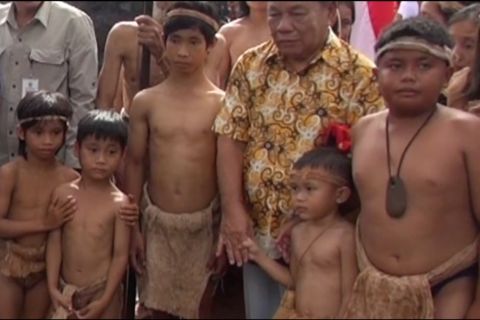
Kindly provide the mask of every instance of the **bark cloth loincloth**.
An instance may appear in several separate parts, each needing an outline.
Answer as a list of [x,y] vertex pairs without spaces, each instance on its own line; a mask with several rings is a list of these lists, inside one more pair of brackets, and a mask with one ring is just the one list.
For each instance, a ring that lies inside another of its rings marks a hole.
[[12,279],[20,286],[24,289],[29,289],[36,285],[37,283],[46,278],[45,249],[45,244],[39,247],[29,247],[21,245],[12,241],[5,241],[2,245],[0,252],[0,273],[3,275]]
[[146,271],[139,281],[139,292],[140,302],[146,308],[161,311],[184,318],[198,318],[200,304],[211,273],[208,269],[207,265],[213,251],[212,209],[214,202],[206,209],[192,213],[173,214],[165,212],[153,205],[145,186],[144,195],[142,220],[142,229],[145,236],[146,252]]
[[[70,300],[72,305],[73,309],[78,311],[87,306],[92,302],[100,298],[103,294],[106,288],[107,280],[104,278],[100,280],[87,286],[79,288],[77,286],[65,283],[63,279],[60,279],[60,289],[63,296]],[[51,319],[77,319],[73,312],[71,312],[60,306],[51,314]],[[119,294],[115,295],[114,299],[121,299],[120,289]]]
[[435,286],[477,263],[478,249],[478,239],[437,267],[425,274],[406,276],[394,276],[386,274],[375,268],[369,260],[360,239],[357,221],[356,243],[357,259],[360,271],[354,285],[353,291],[342,318],[357,319],[361,318],[378,319],[402,319],[434,319],[434,305],[431,289]]

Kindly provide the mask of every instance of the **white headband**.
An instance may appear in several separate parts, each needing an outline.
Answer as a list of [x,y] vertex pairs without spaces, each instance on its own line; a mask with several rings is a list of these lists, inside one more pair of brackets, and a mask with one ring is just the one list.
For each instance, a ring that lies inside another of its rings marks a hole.
[[64,121],[67,125],[68,127],[68,120],[65,116],[55,115],[46,115],[48,116],[43,116],[31,117],[23,119],[18,121],[18,126],[20,126],[25,123],[33,121],[40,121],[59,120]]
[[195,18],[200,20],[206,23],[212,27],[215,31],[215,32],[219,30],[219,25],[214,19],[203,13],[194,10],[182,8],[178,8],[172,10],[167,13],[167,18],[175,17],[176,16],[186,16]]

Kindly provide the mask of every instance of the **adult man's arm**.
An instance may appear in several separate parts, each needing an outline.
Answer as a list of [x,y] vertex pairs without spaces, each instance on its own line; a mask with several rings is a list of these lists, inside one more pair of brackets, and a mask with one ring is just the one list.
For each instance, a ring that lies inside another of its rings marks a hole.
[[112,27],[107,37],[104,54],[103,64],[100,72],[98,86],[98,91],[96,101],[97,107],[101,109],[109,109],[114,108],[119,112],[122,106],[115,106],[114,103],[121,75],[121,70],[125,47],[125,42],[129,38],[125,36],[125,32],[129,32],[122,23],[118,23]]
[[72,18],[67,38],[68,44],[68,81],[69,99],[73,109],[73,114],[66,142],[66,154],[65,163],[70,166],[76,168],[80,167],[73,151],[78,122],[87,113],[94,108],[94,102],[96,97],[97,87],[98,62],[97,51],[97,44],[93,24],[90,18],[86,14]]

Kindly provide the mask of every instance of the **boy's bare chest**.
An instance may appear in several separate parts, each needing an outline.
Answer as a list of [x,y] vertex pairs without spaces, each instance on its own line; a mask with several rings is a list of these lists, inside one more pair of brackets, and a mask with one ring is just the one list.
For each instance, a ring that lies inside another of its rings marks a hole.
[[79,197],[77,204],[77,209],[72,220],[65,225],[65,232],[71,232],[81,236],[88,236],[91,238],[101,238],[108,235],[113,231],[116,211],[114,206],[102,204],[97,201],[85,201],[85,198]]

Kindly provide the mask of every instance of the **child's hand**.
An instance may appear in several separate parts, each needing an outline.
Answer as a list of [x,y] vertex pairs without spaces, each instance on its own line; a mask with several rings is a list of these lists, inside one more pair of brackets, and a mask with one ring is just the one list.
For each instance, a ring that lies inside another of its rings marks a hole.
[[61,307],[68,311],[69,312],[73,312],[73,309],[71,300],[64,296],[59,290],[55,290],[50,293],[52,302],[54,309],[55,310]]
[[98,319],[101,317],[107,306],[102,300],[95,300],[88,305],[82,309],[78,311],[75,311],[75,314],[78,319]]
[[76,201],[72,196],[69,196],[63,200],[56,198],[50,203],[46,216],[44,219],[44,223],[48,230],[53,230],[58,228],[64,224],[72,219],[76,210],[77,210]]
[[261,256],[263,253],[262,251],[257,244],[257,243],[250,238],[245,239],[242,244],[242,249],[246,250],[248,252],[248,256],[249,260],[257,261]]
[[290,263],[290,253],[291,237],[291,233],[294,226],[298,224],[300,220],[295,218],[295,215],[293,218],[283,223],[280,229],[279,234],[276,241],[277,248],[280,252],[285,262]]
[[456,108],[466,108],[463,104],[470,80],[470,67],[464,67],[464,68],[454,73],[451,78],[449,82],[448,86],[446,90],[446,94],[448,99],[448,106]]
[[120,218],[128,225],[132,227],[133,226],[135,226],[139,219],[139,210],[137,205],[134,200],[134,198],[132,195],[128,195],[128,203],[121,206],[119,213]]

